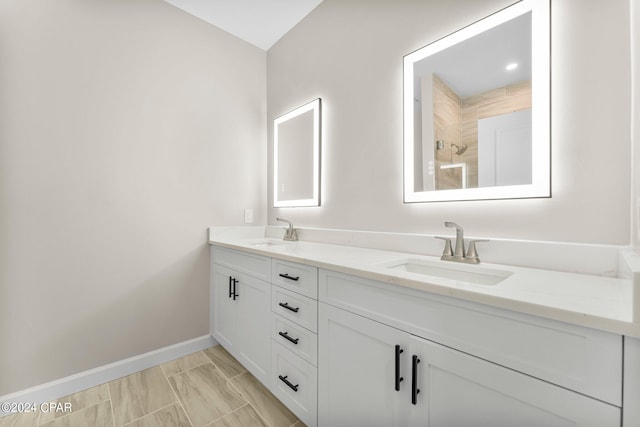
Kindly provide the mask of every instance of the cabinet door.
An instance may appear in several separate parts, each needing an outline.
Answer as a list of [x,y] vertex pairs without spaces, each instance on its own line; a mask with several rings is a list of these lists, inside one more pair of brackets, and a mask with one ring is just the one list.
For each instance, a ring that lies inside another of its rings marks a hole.
[[[401,414],[398,407],[399,395],[404,394],[410,385],[408,374],[408,349],[409,335],[401,331],[328,305],[320,303],[319,307],[318,414],[318,425],[323,426],[350,426],[387,427],[401,425]],[[399,345],[399,376],[404,378],[399,384],[400,391],[396,391],[395,363],[396,357],[395,345]]]
[[616,407],[466,354],[417,337],[411,336],[410,359],[416,358],[416,362],[412,364],[408,382],[412,390],[415,371],[415,394],[415,404],[409,396],[407,403],[410,409],[412,426],[446,427],[541,427],[609,427],[620,426],[620,409]]
[[211,329],[213,337],[228,351],[233,354],[237,331],[236,312],[238,306],[232,296],[233,284],[229,281],[233,279],[234,272],[228,268],[213,264],[212,275],[211,298],[212,298]]
[[267,386],[269,380],[271,333],[271,316],[270,312],[271,300],[271,288],[270,284],[246,275],[237,275],[236,292],[237,316],[237,353],[238,360],[259,380]]

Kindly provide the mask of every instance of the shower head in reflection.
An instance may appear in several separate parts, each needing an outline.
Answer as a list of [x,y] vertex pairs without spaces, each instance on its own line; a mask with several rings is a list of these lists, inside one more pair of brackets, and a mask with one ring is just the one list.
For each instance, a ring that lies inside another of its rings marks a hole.
[[[452,154],[458,155],[462,155],[466,150],[468,145],[464,144],[461,146],[459,146],[457,145],[452,143],[451,146]],[[455,150],[454,152],[454,148],[455,146]]]

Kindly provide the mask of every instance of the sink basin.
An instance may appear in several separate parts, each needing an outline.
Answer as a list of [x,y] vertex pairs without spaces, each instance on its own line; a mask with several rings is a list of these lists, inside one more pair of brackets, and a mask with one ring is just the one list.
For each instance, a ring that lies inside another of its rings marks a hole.
[[496,285],[504,280],[514,273],[509,271],[462,264],[451,262],[434,262],[416,259],[404,259],[387,265],[386,268],[433,277],[483,285]]
[[251,246],[260,247],[272,247],[283,246],[289,244],[288,242],[281,241],[277,241],[267,240],[266,241],[262,241],[251,243],[250,244]]

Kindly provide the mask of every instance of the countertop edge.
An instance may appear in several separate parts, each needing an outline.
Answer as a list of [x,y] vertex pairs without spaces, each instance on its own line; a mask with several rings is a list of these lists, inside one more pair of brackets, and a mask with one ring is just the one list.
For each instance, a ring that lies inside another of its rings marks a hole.
[[[228,241],[210,239],[208,243],[212,245],[302,264],[378,281],[392,285],[399,286],[489,306],[572,324],[612,333],[640,338],[640,323],[616,319],[523,301],[443,286],[430,284],[426,282],[380,273],[369,269],[335,264],[257,247],[250,247],[245,244]],[[413,254],[399,253],[398,256],[410,256]]]

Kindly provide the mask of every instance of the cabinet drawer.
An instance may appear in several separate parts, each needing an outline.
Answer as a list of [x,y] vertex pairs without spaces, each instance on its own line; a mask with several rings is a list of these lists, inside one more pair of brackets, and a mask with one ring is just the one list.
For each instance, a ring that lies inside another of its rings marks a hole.
[[272,314],[272,339],[315,366],[317,366],[317,335],[314,333],[276,314]]
[[272,312],[278,314],[311,331],[317,333],[317,301],[280,287],[272,285]]
[[272,283],[317,300],[317,268],[296,263],[289,262],[277,259],[272,259]]
[[269,282],[271,278],[271,259],[263,256],[242,252],[220,247],[212,246],[212,260],[214,264],[222,265],[243,273],[248,274],[265,281]]
[[596,398],[621,407],[622,337],[618,335],[446,297],[403,287],[321,269],[319,276],[319,300],[450,347]]
[[294,354],[276,342],[272,342],[272,363],[270,389],[273,394],[277,397],[297,416],[308,426],[317,426],[317,368]]

